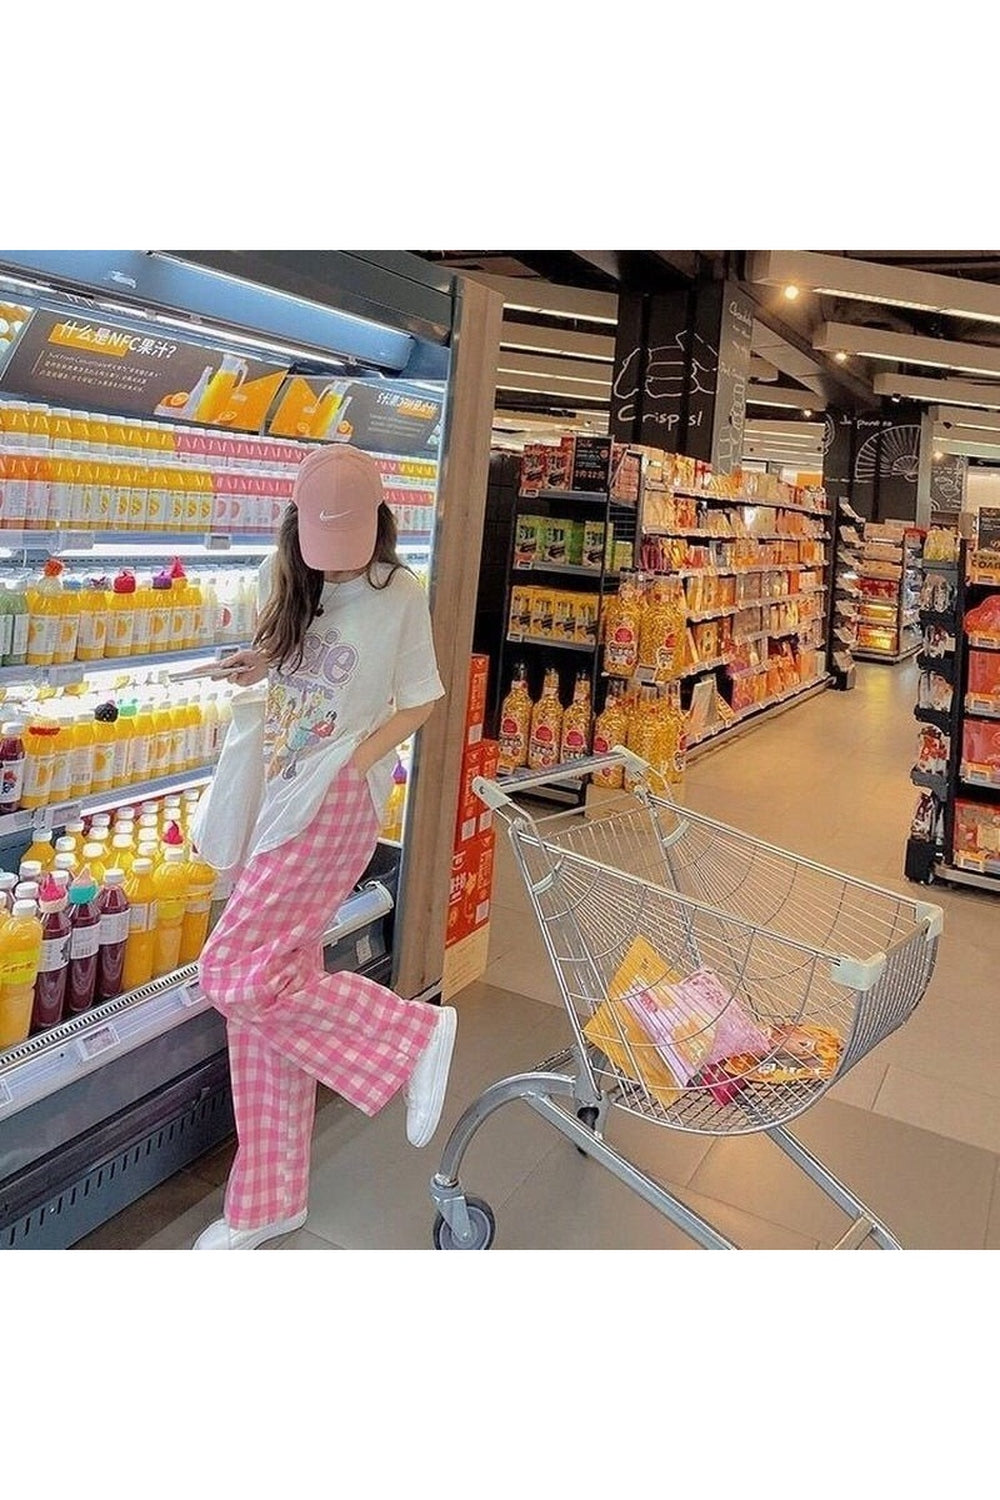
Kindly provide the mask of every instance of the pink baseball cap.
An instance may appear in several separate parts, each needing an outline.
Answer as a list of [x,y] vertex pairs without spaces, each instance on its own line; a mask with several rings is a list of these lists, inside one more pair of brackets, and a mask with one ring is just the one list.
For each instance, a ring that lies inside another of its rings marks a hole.
[[378,508],[383,499],[381,476],[374,460],[362,451],[349,445],[329,445],[311,453],[301,464],[296,475],[291,499],[298,509],[298,537],[303,558],[308,566],[319,571],[350,571],[366,567],[375,552]]

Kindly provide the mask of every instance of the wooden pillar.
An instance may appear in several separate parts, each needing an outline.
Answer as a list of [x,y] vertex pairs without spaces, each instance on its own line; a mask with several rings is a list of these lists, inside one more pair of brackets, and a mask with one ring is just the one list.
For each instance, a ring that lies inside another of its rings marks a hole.
[[459,278],[452,362],[439,483],[431,595],[431,611],[437,660],[446,695],[420,733],[407,824],[400,881],[400,918],[394,942],[394,988],[406,998],[437,989],[441,982],[454,833],[465,726],[467,684],[476,607],[503,303],[502,295],[470,279]]

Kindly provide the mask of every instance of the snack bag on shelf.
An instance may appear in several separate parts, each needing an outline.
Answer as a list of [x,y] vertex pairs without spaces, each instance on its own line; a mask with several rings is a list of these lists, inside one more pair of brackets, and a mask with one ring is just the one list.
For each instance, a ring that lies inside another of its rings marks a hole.
[[918,706],[946,712],[951,710],[953,689],[951,684],[940,674],[924,670],[920,675],[918,689]]
[[962,760],[965,765],[981,773],[994,777],[1000,774],[1000,722],[974,719],[966,719],[963,726]]
[[532,515],[522,515],[517,519],[516,528],[514,560],[514,568],[528,568],[538,560],[540,548],[540,532],[544,523],[543,518]]
[[553,638],[554,613],[555,596],[552,590],[538,587],[532,590],[530,633],[532,638],[545,640]]
[[911,836],[915,838],[928,841],[934,839],[939,811],[938,801],[933,792],[928,790],[922,793],[918,800],[911,822]]
[[511,589],[510,612],[507,632],[512,636],[530,635],[533,610],[533,590],[529,587],[515,584]]
[[1000,653],[971,648],[968,657],[968,689],[970,696],[1000,702]]
[[950,737],[934,725],[926,725],[921,727],[918,738],[918,750],[916,764],[916,769],[927,774],[945,775],[950,753]]

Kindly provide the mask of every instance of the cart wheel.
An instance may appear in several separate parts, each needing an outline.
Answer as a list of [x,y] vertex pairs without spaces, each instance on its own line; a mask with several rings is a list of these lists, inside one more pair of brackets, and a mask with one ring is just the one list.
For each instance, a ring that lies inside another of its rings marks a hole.
[[489,1250],[495,1237],[496,1223],[493,1211],[485,1201],[475,1197],[467,1197],[466,1205],[473,1234],[471,1241],[465,1244],[455,1243],[451,1229],[440,1213],[435,1218],[433,1229],[433,1243],[436,1250]]
[[[583,1125],[593,1132],[595,1130],[599,1116],[599,1109],[595,1106],[582,1106],[577,1111],[577,1117]],[[588,1153],[578,1146],[576,1149],[582,1155],[586,1156]]]

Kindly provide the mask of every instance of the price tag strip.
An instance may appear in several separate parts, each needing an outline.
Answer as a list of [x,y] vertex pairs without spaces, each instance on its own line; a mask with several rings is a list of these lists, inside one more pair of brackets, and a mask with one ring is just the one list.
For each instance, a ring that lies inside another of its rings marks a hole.
[[88,1032],[76,1039],[76,1048],[82,1060],[88,1062],[120,1044],[120,1037],[113,1023],[108,1022],[94,1030]]

